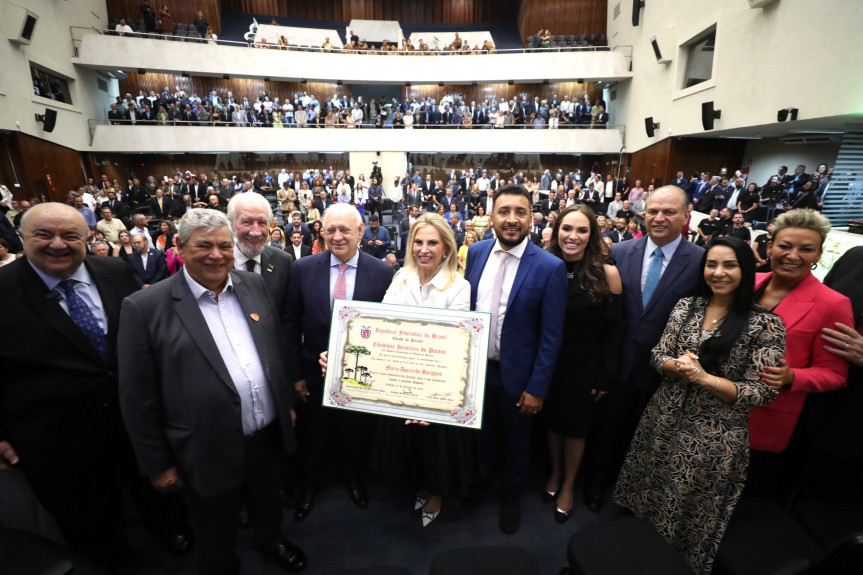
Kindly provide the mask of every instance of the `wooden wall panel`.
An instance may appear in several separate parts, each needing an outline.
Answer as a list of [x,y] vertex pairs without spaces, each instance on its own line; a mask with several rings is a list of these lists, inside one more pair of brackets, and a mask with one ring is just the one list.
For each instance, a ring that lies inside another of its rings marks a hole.
[[540,28],[547,29],[554,35],[599,34],[605,34],[607,30],[607,0],[521,0],[518,16],[518,26],[524,42],[528,36],[535,35]]
[[[76,189],[86,181],[80,157],[77,151],[61,146],[49,141],[18,133],[0,135],[0,153],[4,157],[0,164],[0,176],[3,182],[17,198],[27,198],[38,197],[55,201],[65,201],[68,191]],[[22,187],[13,188],[16,180]]]
[[230,178],[235,175],[239,178],[252,172],[268,170],[273,175],[283,169],[302,172],[308,168],[345,170],[349,168],[349,154],[325,154],[321,153],[295,154],[276,153],[270,154],[237,153],[223,154],[144,154],[90,153],[94,163],[98,165],[98,171],[90,175],[98,180],[103,173],[111,179],[117,178],[122,184],[131,178],[137,177],[144,180],[151,175],[160,180],[165,176],[173,176],[178,172],[190,171],[196,174],[206,173],[211,181],[215,176]]
[[127,78],[119,82],[120,94],[130,93],[134,96],[142,89],[147,95],[152,89],[158,96],[166,85],[173,92],[177,86],[188,94],[195,92],[202,98],[213,88],[224,98],[229,90],[240,101],[246,94],[252,102],[264,91],[267,91],[271,99],[279,97],[281,102],[292,99],[297,92],[301,93],[305,91],[315,95],[319,100],[332,98],[333,93],[351,95],[350,86],[339,86],[334,83],[310,82],[303,84],[299,82],[266,82],[260,79],[240,78],[226,79],[201,76],[191,76],[187,78],[180,75],[151,73],[145,74],[129,73]]
[[697,138],[673,138],[664,140],[631,155],[629,174],[629,182],[633,183],[637,179],[641,179],[644,186],[658,182],[667,183],[676,177],[676,172],[682,170],[687,177],[694,171],[707,171],[716,174],[721,167],[727,167],[730,173],[742,167],[745,145],[745,141],[737,140]]
[[[156,14],[162,4],[167,4],[173,23],[180,23],[193,24],[198,11],[202,11],[211,28],[212,33],[221,34],[221,16],[219,4],[219,0],[149,0]],[[141,20],[142,15],[138,8],[143,4],[142,0],[106,0],[107,10],[109,17],[123,18],[130,17]]]
[[463,95],[468,103],[472,101],[481,102],[495,98],[499,101],[501,97],[509,100],[516,97],[520,99],[522,95],[527,96],[531,102],[536,95],[541,99],[551,99],[556,93],[561,101],[568,94],[572,99],[577,95],[582,97],[586,91],[594,102],[603,92],[596,88],[594,83],[590,82],[581,83],[573,82],[558,82],[547,84],[519,84],[509,85],[505,83],[485,84],[473,86],[465,85],[457,85],[417,84],[403,88],[404,96],[410,98],[431,96],[438,101],[447,93],[457,93]]
[[255,14],[262,14],[300,19],[349,21],[353,19],[388,20],[397,20],[404,23],[451,23],[458,24],[478,22],[507,21],[513,20],[518,11],[519,0],[415,0],[408,2],[401,0],[331,0],[324,2],[291,2],[287,0],[221,0],[222,10]]

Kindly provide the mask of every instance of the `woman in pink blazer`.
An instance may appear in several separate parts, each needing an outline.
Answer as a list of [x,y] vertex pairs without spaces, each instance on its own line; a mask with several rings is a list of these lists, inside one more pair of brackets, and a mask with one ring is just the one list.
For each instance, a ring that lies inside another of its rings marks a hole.
[[772,243],[767,244],[773,272],[757,275],[755,297],[758,303],[781,317],[787,330],[785,359],[778,366],[766,368],[762,378],[779,393],[775,402],[753,409],[749,421],[752,461],[749,486],[754,494],[766,488],[775,490],[777,485],[792,487],[790,458],[776,455],[787,449],[808,393],[826,392],[846,386],[848,366],[844,360],[828,352],[820,335],[823,328],[834,326],[836,322],[853,325],[853,312],[848,298],[823,285],[811,272],[821,257],[823,243],[830,228],[829,220],[816,211],[807,209],[796,209],[777,217]]

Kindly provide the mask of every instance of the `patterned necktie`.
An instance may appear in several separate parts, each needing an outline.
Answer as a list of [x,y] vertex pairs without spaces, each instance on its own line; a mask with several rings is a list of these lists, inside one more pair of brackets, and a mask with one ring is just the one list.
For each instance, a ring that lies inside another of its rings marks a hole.
[[491,317],[489,337],[489,358],[495,357],[499,357],[499,343],[497,338],[501,292],[506,269],[506,259],[509,253],[502,250],[498,252],[499,260],[499,265],[492,287],[492,296],[490,306]]
[[658,247],[654,252],[654,256],[650,264],[647,275],[643,291],[642,298],[643,308],[646,308],[655,289],[660,280],[664,255],[662,249]]
[[64,293],[69,315],[95,349],[104,360],[107,356],[107,345],[105,336],[95,316],[86,303],[73,289],[77,280],[67,279],[62,281],[58,284]]
[[346,295],[347,285],[345,272],[349,264],[341,263],[338,264],[339,274],[336,280],[333,293],[333,299],[347,299],[347,293]]
[[245,265],[246,271],[253,273],[255,272],[255,269],[256,261],[252,259],[245,261]]

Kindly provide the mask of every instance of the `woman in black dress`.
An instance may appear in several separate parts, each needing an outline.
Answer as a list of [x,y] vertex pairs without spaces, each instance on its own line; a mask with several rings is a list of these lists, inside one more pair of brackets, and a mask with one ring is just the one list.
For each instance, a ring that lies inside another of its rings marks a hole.
[[552,468],[542,498],[550,503],[557,495],[556,521],[563,524],[572,512],[574,483],[585,448],[585,438],[590,427],[595,404],[606,392],[615,368],[620,317],[620,296],[622,285],[617,268],[608,263],[602,247],[602,236],[592,209],[584,204],[576,204],[563,210],[554,225],[549,252],[565,261],[568,275],[568,295],[564,334],[561,352],[541,416],[548,432]]

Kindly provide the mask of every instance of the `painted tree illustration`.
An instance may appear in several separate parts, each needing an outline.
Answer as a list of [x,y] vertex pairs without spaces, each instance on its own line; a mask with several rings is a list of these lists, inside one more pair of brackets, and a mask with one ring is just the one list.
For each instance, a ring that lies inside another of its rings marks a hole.
[[361,355],[371,355],[371,351],[367,348],[363,346],[358,346],[349,346],[345,351],[346,354],[352,354],[356,357],[354,372],[356,373],[359,367],[358,361]]
[[347,379],[350,379],[351,374],[355,373],[354,372],[354,370],[348,367],[344,371],[344,373],[343,377]]
[[369,372],[368,368],[364,367],[360,367],[362,374],[361,372],[362,383],[366,385],[366,381],[370,375],[370,370]]

